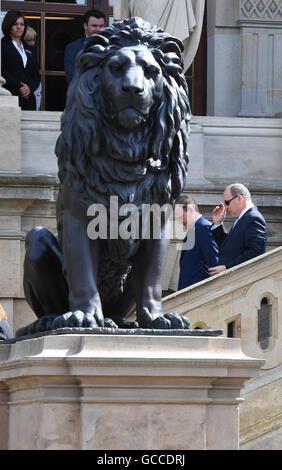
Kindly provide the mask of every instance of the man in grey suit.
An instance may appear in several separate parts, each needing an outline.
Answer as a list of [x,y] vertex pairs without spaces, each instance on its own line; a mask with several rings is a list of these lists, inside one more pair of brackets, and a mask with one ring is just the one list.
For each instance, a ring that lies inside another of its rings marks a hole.
[[[239,183],[228,185],[223,194],[224,203],[222,202],[213,210],[213,224],[211,231],[219,247],[219,261],[217,266],[210,267],[209,271],[211,275],[215,275],[227,269],[237,265],[262,254],[265,252],[268,233],[266,222],[263,216],[254,205],[252,201],[251,195],[247,187]],[[235,220],[233,226],[228,234],[223,224],[227,211]]]

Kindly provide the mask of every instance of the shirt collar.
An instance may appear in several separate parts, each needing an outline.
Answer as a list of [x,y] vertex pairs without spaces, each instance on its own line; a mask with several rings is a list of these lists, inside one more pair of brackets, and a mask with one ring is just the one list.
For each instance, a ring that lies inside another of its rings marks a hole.
[[238,217],[239,220],[250,208],[254,207],[254,204],[250,203],[252,204],[246,205],[248,206],[244,209],[242,211]]

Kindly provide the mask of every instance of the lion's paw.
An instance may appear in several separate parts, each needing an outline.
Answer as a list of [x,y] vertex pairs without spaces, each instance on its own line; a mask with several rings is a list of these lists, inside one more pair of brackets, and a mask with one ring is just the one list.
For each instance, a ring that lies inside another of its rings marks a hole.
[[154,329],[190,329],[190,322],[187,318],[174,313],[168,313],[164,315],[160,315],[156,316],[149,312],[148,308],[144,307],[138,317],[139,328]]
[[67,328],[65,327],[72,328],[74,327],[79,328],[96,328],[105,325],[100,323],[102,323],[100,315],[97,322],[97,314],[90,312],[85,313],[79,310],[78,310],[74,312],[68,312],[55,318],[52,324],[52,329]]

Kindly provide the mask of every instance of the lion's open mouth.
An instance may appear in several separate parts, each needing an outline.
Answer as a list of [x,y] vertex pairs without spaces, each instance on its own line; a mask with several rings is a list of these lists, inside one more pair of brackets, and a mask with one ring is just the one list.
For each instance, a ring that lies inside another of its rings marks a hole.
[[145,121],[145,116],[141,114],[133,108],[131,107],[130,107],[123,110],[118,113],[118,119],[121,126],[125,128],[132,129],[140,125],[142,121]]

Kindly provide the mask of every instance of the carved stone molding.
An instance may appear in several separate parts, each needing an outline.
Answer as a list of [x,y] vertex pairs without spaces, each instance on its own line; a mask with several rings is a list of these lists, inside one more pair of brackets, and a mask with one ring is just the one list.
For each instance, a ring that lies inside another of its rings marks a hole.
[[239,21],[249,21],[277,22],[282,22],[282,0],[240,0],[240,6]]

